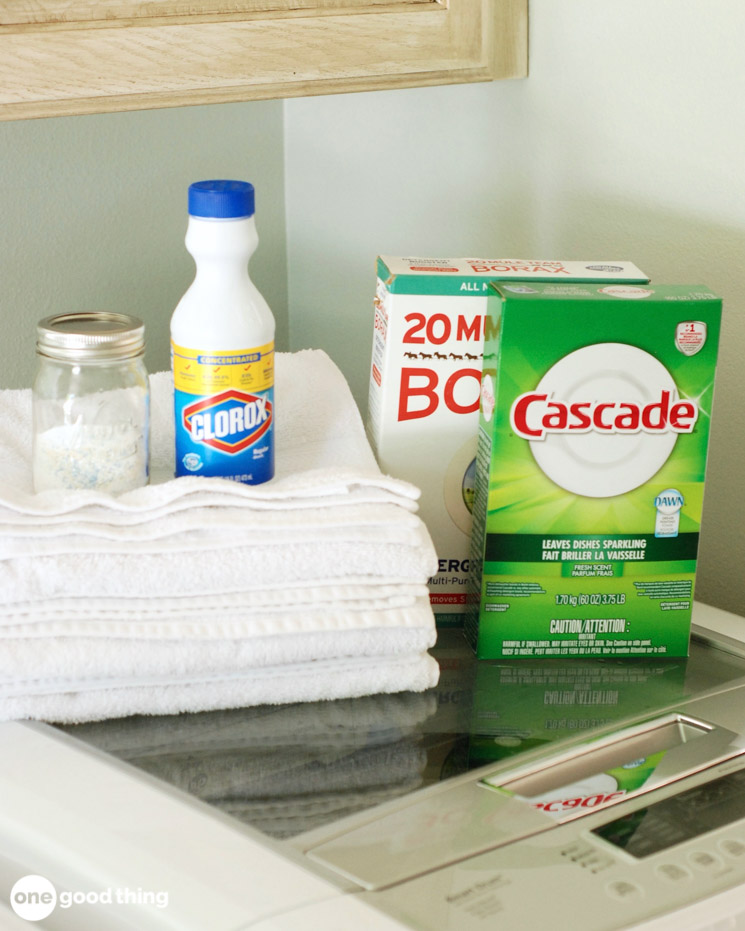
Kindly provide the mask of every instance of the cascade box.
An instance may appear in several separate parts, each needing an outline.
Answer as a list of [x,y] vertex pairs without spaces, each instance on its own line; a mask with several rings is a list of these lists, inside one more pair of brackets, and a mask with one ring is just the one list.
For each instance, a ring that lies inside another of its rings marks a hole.
[[466,634],[480,658],[686,656],[688,649],[722,302],[705,286],[560,285],[524,282],[493,285],[488,301],[489,325],[483,374]]
[[648,278],[630,262],[556,261],[504,259],[431,259],[382,256],[378,258],[367,432],[382,470],[421,488],[420,513],[432,536],[439,559],[439,571],[430,581],[430,596],[438,627],[462,626],[466,600],[484,328],[488,327],[486,299],[490,281],[496,280],[648,282]]

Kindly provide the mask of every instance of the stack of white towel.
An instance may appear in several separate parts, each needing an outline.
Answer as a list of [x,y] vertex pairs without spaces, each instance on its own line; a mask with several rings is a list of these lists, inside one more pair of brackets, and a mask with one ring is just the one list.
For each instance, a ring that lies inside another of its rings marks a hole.
[[425,689],[437,683],[437,665],[427,653],[436,636],[426,583],[437,567],[432,541],[416,512],[418,489],[380,473],[366,439],[358,412],[343,376],[324,352],[309,350],[276,357],[276,477],[261,487],[195,476],[173,479],[172,399],[169,373],[151,376],[151,485],[116,497],[92,491],[32,493],[30,465],[31,391],[0,391],[0,719],[29,717],[61,722],[79,722],[136,714],[162,714]]

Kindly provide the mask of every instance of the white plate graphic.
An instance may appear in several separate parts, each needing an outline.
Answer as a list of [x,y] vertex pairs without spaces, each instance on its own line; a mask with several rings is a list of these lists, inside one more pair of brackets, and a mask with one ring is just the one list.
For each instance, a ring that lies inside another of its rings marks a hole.
[[[548,433],[543,441],[530,441],[532,453],[541,470],[559,486],[573,493],[589,497],[608,497],[626,493],[647,481],[661,468],[674,448],[678,436],[673,432],[650,434],[646,432],[605,434],[592,431],[573,435]],[[677,399],[677,388],[669,372],[655,357],[636,347],[621,343],[600,343],[584,347],[563,357],[541,379],[536,391],[570,404],[581,401],[624,401],[645,404],[659,400],[661,390],[670,390]]]

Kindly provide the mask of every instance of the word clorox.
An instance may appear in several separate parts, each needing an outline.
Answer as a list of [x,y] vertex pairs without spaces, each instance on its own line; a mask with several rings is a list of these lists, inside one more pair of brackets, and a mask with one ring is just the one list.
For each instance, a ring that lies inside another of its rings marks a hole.
[[704,286],[604,286],[531,282],[493,284],[488,303],[489,325],[483,365],[467,623],[466,631],[480,658],[594,656],[687,656],[722,301]]
[[230,390],[185,406],[183,410],[183,425],[195,441],[229,453],[240,452],[256,442],[271,426],[272,403],[266,398],[238,391]]

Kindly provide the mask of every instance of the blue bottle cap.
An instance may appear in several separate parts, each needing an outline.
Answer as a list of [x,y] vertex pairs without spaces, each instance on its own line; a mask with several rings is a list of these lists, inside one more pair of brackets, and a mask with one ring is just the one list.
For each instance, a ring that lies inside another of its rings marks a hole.
[[191,216],[207,218],[242,218],[251,216],[255,213],[254,198],[254,186],[248,182],[231,180],[210,180],[192,183],[188,190],[188,211]]

